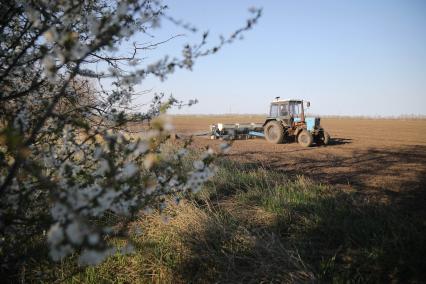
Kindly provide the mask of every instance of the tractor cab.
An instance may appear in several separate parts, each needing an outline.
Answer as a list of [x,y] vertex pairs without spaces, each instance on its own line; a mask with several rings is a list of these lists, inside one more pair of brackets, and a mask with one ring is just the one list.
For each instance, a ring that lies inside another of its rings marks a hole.
[[[286,125],[291,126],[295,122],[305,122],[305,114],[303,101],[301,100],[290,99],[286,100],[280,100],[278,96],[273,102],[272,100],[270,107],[270,111],[268,119],[277,119],[281,121]],[[311,105],[307,101],[307,106]]]

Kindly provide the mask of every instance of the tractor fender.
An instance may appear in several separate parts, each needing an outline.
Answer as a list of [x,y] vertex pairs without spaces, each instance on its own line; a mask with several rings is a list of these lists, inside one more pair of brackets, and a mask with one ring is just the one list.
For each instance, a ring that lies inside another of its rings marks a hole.
[[297,139],[297,137],[301,131],[305,129],[306,128],[300,127],[299,127],[294,131],[294,135]]
[[266,119],[263,125],[264,128],[268,122],[269,123],[271,121],[276,121],[276,119]]

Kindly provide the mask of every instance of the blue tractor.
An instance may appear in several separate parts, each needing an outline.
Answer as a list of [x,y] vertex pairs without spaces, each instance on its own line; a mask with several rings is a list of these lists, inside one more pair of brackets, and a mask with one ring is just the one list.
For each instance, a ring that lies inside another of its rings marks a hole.
[[[266,139],[271,143],[278,144],[287,141],[297,141],[301,146],[308,147],[315,143],[318,145],[327,145],[330,141],[330,135],[320,126],[320,118],[316,117],[305,117],[304,100],[290,99],[283,100],[278,97],[270,104],[270,112],[263,125],[263,132]],[[306,101],[306,106],[309,107],[310,103]]]

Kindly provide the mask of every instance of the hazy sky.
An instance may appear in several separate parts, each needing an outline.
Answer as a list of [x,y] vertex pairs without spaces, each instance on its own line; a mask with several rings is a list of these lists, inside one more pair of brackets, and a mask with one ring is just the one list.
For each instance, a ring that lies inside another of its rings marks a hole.
[[[148,80],[142,87],[167,93],[184,100],[198,98],[199,104],[173,113],[266,113],[270,101],[277,96],[284,98],[301,98],[311,101],[311,112],[321,114],[354,115],[379,115],[426,114],[426,0],[382,0],[324,1],[320,0],[268,1],[201,1],[177,0],[169,2],[169,13],[175,17],[184,19],[196,26],[202,31],[210,30],[211,35],[209,41],[212,45],[217,42],[219,34],[227,35],[244,24],[249,15],[247,9],[252,6],[263,8],[263,15],[256,27],[245,34],[244,39],[226,47],[218,54],[197,60],[193,71],[180,70],[163,83],[156,80]],[[154,60],[157,54],[168,53],[178,56],[184,43],[197,41],[201,36],[177,29],[165,22],[157,40],[183,32],[187,35],[174,40],[148,56],[146,60]]]

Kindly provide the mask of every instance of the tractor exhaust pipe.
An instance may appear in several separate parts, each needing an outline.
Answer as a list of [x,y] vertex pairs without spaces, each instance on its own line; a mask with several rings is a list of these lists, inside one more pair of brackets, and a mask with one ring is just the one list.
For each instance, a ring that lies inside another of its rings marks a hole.
[[304,101],[302,101],[301,107],[302,105],[301,110],[301,122],[305,122],[305,118],[304,107]]

